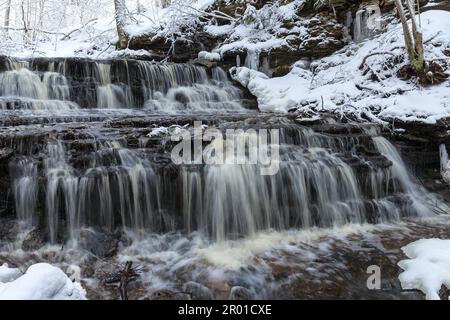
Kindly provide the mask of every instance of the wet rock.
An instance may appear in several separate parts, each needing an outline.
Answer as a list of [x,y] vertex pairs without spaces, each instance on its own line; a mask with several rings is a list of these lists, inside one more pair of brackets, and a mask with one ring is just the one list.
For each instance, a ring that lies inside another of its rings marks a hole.
[[13,150],[9,148],[2,148],[4,149],[0,149],[0,162],[6,161],[11,158],[14,154],[14,150]]
[[13,242],[16,238],[18,231],[18,222],[12,219],[3,219],[1,220],[0,221],[0,243],[3,242],[8,243]]
[[190,300],[191,296],[190,295],[183,292],[177,292],[170,290],[166,289],[162,289],[152,293],[150,297],[151,300]]
[[39,228],[35,228],[27,234],[27,235],[23,241],[22,245],[22,249],[25,251],[35,251],[39,249],[45,245],[48,240],[48,239],[45,232]]
[[186,283],[183,287],[183,291],[184,291],[190,294],[192,300],[213,300],[214,298],[213,294],[210,289],[203,285],[196,282],[191,281]]
[[168,57],[174,62],[186,62],[197,58],[200,51],[210,51],[214,48],[222,41],[221,37],[214,36],[204,32],[200,28],[191,34],[191,38],[186,38],[186,34],[172,42],[170,39],[149,34],[132,38],[129,44],[129,49],[139,50],[141,49],[148,50],[152,60],[160,61]]
[[84,229],[80,233],[79,243],[80,247],[101,258],[110,257],[114,256],[117,253],[119,241],[115,235],[106,234],[92,231],[93,230]]
[[236,286],[231,288],[229,299],[232,300],[249,300],[254,299],[254,295],[251,291],[244,287],[238,286]]
[[217,66],[217,62],[203,59],[196,59],[192,62],[194,62],[194,64],[199,65],[205,67],[209,69]]

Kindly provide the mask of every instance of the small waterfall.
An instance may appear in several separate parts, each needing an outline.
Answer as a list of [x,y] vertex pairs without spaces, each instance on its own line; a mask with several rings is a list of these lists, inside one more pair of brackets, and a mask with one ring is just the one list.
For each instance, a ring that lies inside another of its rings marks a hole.
[[380,7],[376,4],[365,4],[359,8],[355,15],[353,22],[353,40],[358,43],[368,38],[374,34],[381,29],[380,16],[381,18],[381,11]]
[[[46,183],[45,188],[45,213],[50,241],[55,242],[62,238],[64,230],[68,231],[67,238],[76,239],[81,226],[90,226],[111,232],[119,225],[141,233],[145,230],[164,230],[164,224],[173,225],[169,218],[157,215],[163,214],[159,211],[159,179],[153,170],[151,164],[137,155],[136,151],[124,148],[117,142],[100,143],[100,147],[96,150],[97,156],[86,170],[78,171],[69,162],[66,148],[61,141],[48,143],[44,163]],[[19,219],[32,223],[37,223],[38,189],[38,182],[37,165],[28,159],[24,159],[15,165],[11,163],[11,173],[16,177],[13,183],[16,202],[16,209]]]
[[221,69],[217,67],[211,70],[212,75],[210,80],[205,69],[178,65],[161,66],[157,68],[141,65],[141,70],[143,70],[145,87],[153,89],[145,92],[144,97],[146,97],[145,109],[157,112],[169,113],[204,112],[245,112],[240,103],[241,96],[240,91],[229,82],[226,73]]
[[77,218],[77,202],[78,180],[75,175],[74,169],[67,163],[65,150],[61,142],[52,143],[48,144],[47,148],[48,156],[44,161],[47,182],[46,191],[46,205],[49,234],[51,242],[55,242],[58,236],[59,226],[61,219],[65,219],[68,227],[70,239],[75,236],[75,231],[79,228],[80,222]]
[[97,107],[100,108],[112,109],[115,108],[125,108],[129,107],[133,105],[131,94],[131,89],[129,86],[121,84],[113,84],[111,77],[111,65],[106,63],[95,63],[98,78],[99,82],[97,89]]
[[440,159],[440,169],[441,175],[443,179],[445,182],[450,183],[450,163],[449,158],[445,144],[441,144],[439,147]]
[[0,108],[4,110],[30,110],[65,111],[83,108],[112,109],[134,109],[144,107],[144,111],[156,113],[219,112],[242,112],[247,111],[240,105],[241,91],[230,83],[225,72],[218,67],[208,70],[200,66],[185,64],[157,64],[145,61],[124,60],[99,62],[67,59],[48,62],[38,60],[31,62],[19,62],[8,60],[5,64],[6,70],[0,73]]
[[394,188],[397,190],[401,190],[408,195],[412,204],[409,209],[412,211],[408,214],[411,216],[429,216],[433,214],[432,210],[430,208],[430,204],[435,202],[426,192],[423,188],[413,181],[411,176],[406,167],[406,166],[396,148],[386,139],[380,136],[372,138],[379,152],[392,162],[392,166],[390,172],[394,181]]
[[363,40],[364,38],[363,28],[364,24],[363,20],[365,12],[365,9],[361,9],[356,12],[354,21],[353,38],[355,42],[359,42]]
[[79,108],[75,103],[68,101],[70,97],[69,87],[67,79],[63,75],[52,72],[45,72],[42,78],[38,73],[30,71],[25,65],[13,64],[14,69],[0,73],[0,105],[1,109],[8,109],[12,110],[19,109],[44,110],[69,110]]
[[35,215],[37,207],[38,185],[38,170],[37,163],[31,159],[27,158],[22,158],[10,163],[10,168],[12,180],[12,185],[15,201],[16,213],[19,220],[26,223],[27,227],[31,225],[35,222]]

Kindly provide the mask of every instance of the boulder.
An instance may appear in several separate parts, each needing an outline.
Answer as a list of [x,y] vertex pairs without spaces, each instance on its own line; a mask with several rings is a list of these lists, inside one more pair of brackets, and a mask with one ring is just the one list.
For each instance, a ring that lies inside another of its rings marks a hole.
[[182,290],[190,294],[192,300],[213,300],[214,298],[213,294],[210,289],[203,285],[196,282],[190,281],[186,283],[185,283]]
[[78,243],[80,247],[90,252],[96,256],[101,258],[112,257],[117,253],[119,241],[115,235],[106,234],[98,232],[89,229],[85,229],[80,232],[79,242]]
[[22,249],[25,251],[35,251],[39,249],[44,246],[47,241],[48,240],[45,232],[39,228],[35,228],[29,232],[26,236],[22,243]]

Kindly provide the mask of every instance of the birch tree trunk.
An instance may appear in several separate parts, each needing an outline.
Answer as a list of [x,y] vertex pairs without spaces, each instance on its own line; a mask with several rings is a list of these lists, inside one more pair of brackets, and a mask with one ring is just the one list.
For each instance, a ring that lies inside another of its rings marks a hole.
[[7,2],[5,15],[4,26],[7,33],[10,25],[10,19],[11,5],[11,1],[13,0],[8,0]]
[[416,72],[421,72],[425,69],[425,64],[423,42],[423,38],[416,21],[414,8],[410,1],[412,0],[406,0],[407,7],[411,18],[412,30],[412,35],[411,33],[408,24],[404,8],[401,0],[395,0],[395,4],[402,24],[404,39],[405,44],[408,55],[409,60],[412,66]]
[[116,26],[119,39],[118,44],[118,48],[123,49],[127,48],[128,44],[129,38],[125,30],[127,9],[126,10],[125,0],[114,0],[115,10],[115,14]]

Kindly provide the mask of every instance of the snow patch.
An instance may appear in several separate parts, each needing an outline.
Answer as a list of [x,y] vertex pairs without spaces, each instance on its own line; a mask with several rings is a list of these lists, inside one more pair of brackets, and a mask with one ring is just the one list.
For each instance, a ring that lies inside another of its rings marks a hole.
[[27,271],[24,275],[18,277],[18,269],[8,269],[5,265],[0,268],[0,300],[86,300],[86,291],[82,288],[80,284],[76,282],[72,282],[62,270],[58,268],[45,263],[39,263],[29,267]]
[[202,51],[198,53],[198,59],[201,59],[211,61],[220,61],[221,59],[221,57],[219,53],[213,53],[205,51]]
[[398,276],[403,289],[408,290],[417,289],[421,291],[426,295],[426,299],[433,300],[440,300],[439,291],[443,285],[450,289],[450,240],[432,239],[421,239],[410,244],[402,248],[403,251],[409,259],[400,261],[398,265],[405,271]]
[[7,265],[6,263],[1,266],[0,267],[0,284],[13,281],[20,277],[22,274],[18,268],[8,268],[8,263]]

